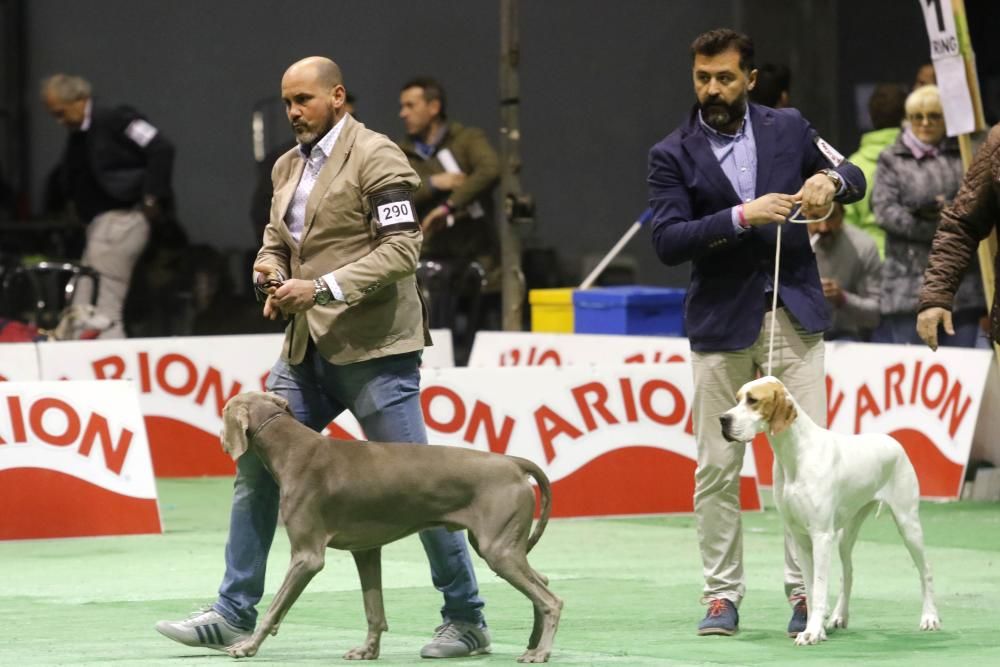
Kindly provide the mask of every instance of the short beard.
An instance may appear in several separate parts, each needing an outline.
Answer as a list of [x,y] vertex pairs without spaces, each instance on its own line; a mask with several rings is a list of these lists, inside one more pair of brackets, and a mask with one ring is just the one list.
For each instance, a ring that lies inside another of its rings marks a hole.
[[334,108],[331,103],[328,107],[328,116],[325,123],[315,131],[308,130],[300,131],[296,131],[293,125],[292,129],[295,134],[296,140],[300,145],[309,146],[313,145],[327,133],[336,123],[336,114]]
[[295,132],[296,141],[301,145],[308,146],[314,143],[319,138],[315,132],[306,130],[299,132]]
[[746,112],[746,98],[743,97],[728,105],[720,99],[710,99],[699,105],[704,122],[717,131],[732,131],[738,127],[738,122],[742,120]]

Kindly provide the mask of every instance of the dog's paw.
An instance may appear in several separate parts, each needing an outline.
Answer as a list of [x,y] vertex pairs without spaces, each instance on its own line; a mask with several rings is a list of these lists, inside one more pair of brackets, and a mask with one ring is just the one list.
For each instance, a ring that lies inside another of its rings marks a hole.
[[825,631],[821,628],[815,631],[807,630],[800,633],[796,638],[795,645],[799,646],[814,645],[826,640],[827,638]]
[[941,622],[939,618],[936,614],[924,614],[921,619],[920,626],[920,630],[925,631],[936,631],[941,629]]
[[231,657],[236,658],[253,657],[257,652],[258,648],[258,644],[251,638],[236,643],[227,647],[226,651]]
[[379,656],[379,647],[377,646],[363,645],[365,646],[356,647],[345,653],[343,657],[346,660],[376,660]]
[[547,662],[551,651],[545,650],[532,649],[527,651],[518,658],[516,662],[523,663],[540,663]]
[[828,620],[826,626],[826,630],[841,629],[846,629],[848,626],[848,616],[846,615],[834,613]]

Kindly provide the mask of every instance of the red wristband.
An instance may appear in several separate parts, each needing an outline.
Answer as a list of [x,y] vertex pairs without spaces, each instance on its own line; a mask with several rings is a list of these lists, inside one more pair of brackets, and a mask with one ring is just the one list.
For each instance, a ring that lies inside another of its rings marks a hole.
[[744,212],[744,208],[742,204],[738,205],[736,210],[740,226],[744,228],[749,228],[750,226],[745,216]]

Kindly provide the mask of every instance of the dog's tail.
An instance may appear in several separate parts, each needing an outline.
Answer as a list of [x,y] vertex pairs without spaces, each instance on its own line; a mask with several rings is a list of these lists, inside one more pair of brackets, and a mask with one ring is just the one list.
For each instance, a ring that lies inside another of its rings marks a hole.
[[536,480],[539,488],[541,505],[540,514],[533,531],[528,540],[527,547],[528,553],[541,537],[547,524],[551,510],[551,488],[549,480],[540,467],[530,460],[519,457],[514,457],[525,472]]

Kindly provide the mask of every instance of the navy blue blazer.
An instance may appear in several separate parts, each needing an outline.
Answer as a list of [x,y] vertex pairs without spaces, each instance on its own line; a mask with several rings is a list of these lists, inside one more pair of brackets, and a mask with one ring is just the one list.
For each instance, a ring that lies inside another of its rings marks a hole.
[[[692,261],[691,281],[685,300],[685,323],[692,350],[702,352],[732,351],[749,347],[758,338],[766,311],[770,308],[764,295],[774,270],[777,225],[756,226],[738,234],[733,226],[731,209],[742,202],[715,157],[699,123],[696,106],[688,121],[650,149],[648,174],[653,244],[658,257],[669,266]],[[772,193],[795,194],[810,175],[832,166],[814,144],[815,131],[796,109],[779,109],[750,104],[750,114],[757,154],[756,196]],[[821,332],[830,325],[829,307],[823,294],[806,224],[783,225],[779,286],[779,298],[808,332]],[[866,184],[861,169],[845,161],[836,170],[844,180],[845,190],[836,199],[845,202],[855,202],[864,195]]]

